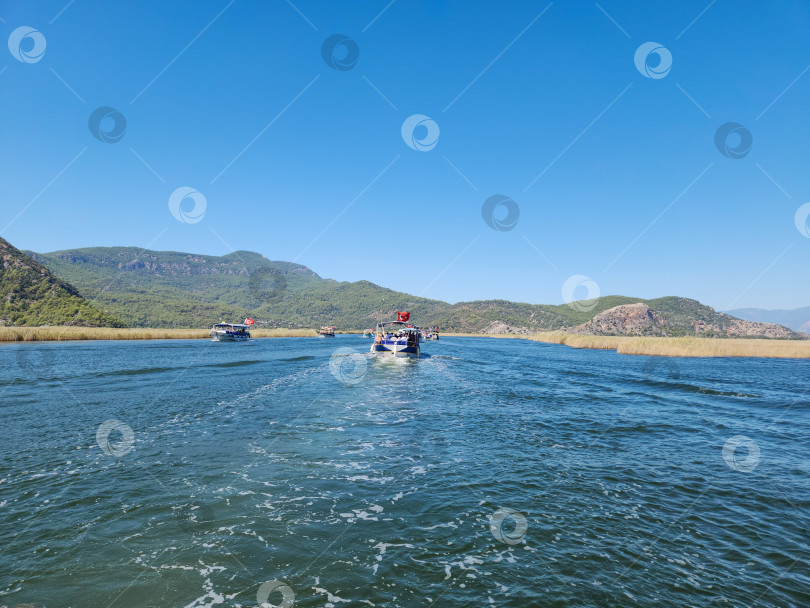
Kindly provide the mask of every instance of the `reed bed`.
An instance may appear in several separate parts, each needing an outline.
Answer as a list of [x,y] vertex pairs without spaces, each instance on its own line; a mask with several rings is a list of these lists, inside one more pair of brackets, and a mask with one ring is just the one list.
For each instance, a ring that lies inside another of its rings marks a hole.
[[673,337],[598,336],[575,334],[557,331],[540,333],[524,337],[531,340],[548,343],[561,344],[576,348],[603,349],[612,349],[622,354],[688,357],[756,357],[779,358],[810,358],[810,340],[748,339],[719,339],[692,337]]
[[[780,358],[810,358],[810,340],[746,339],[720,339],[689,337],[666,338],[659,337],[605,336],[574,334],[558,331],[553,331],[529,335],[513,334],[486,334],[442,333],[441,336],[456,336],[524,339],[578,348],[615,350],[621,354],[690,357],[757,357]],[[66,326],[44,327],[0,327],[0,342],[33,341],[103,340],[197,339],[209,339],[210,329],[97,328]],[[251,335],[256,338],[297,337],[316,337],[318,332],[313,329],[251,329]]]
[[[203,339],[210,338],[210,329],[161,329],[139,328],[111,328],[60,326],[51,326],[47,327],[0,327],[0,342],[29,341],[103,340],[139,340],[162,339]],[[253,329],[250,336],[259,338],[268,337],[312,337],[318,335],[314,329]]]

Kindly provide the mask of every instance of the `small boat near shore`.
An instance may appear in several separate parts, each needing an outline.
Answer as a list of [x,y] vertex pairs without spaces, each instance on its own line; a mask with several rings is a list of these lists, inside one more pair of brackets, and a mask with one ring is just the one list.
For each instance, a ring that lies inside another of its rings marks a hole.
[[212,341],[224,342],[243,341],[250,339],[249,324],[242,324],[218,323],[213,325],[210,334]]
[[438,326],[435,326],[422,329],[420,333],[422,341],[430,341],[439,340],[439,331]]
[[320,328],[318,332],[318,337],[324,338],[327,337],[335,337],[335,326],[328,327],[330,326],[325,326]]
[[370,350],[372,354],[397,357],[420,358],[421,353],[419,328],[402,321],[380,322],[376,330],[376,336]]

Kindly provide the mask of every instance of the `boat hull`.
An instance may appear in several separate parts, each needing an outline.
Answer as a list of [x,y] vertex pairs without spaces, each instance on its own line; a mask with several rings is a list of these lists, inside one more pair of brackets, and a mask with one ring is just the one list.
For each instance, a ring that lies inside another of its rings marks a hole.
[[250,334],[239,335],[228,332],[211,332],[212,341],[225,342],[237,342],[246,341],[250,339]]
[[385,340],[379,344],[375,343],[371,347],[370,353],[378,355],[406,358],[420,358],[421,354],[421,350],[419,344],[413,345],[404,344]]

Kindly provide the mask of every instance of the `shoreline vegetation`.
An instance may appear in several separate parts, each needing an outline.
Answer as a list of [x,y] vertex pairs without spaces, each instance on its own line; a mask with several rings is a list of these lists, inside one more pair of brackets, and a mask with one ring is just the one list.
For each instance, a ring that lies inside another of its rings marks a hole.
[[[48,326],[44,327],[0,327],[0,342],[43,341],[100,340],[141,340],[164,339],[210,339],[210,329],[135,328],[82,327],[72,326]],[[251,335],[258,338],[273,337],[315,337],[318,333],[313,329],[250,329]]]
[[810,358],[810,340],[767,339],[757,338],[715,338],[685,337],[605,336],[573,334],[561,332],[547,332],[526,336],[530,340],[553,344],[560,344],[575,348],[600,349],[616,350],[618,354],[637,355],[683,357],[755,357],[778,358]]
[[[559,331],[530,334],[506,334],[442,333],[442,336],[503,338],[522,339],[577,348],[616,350],[618,354],[659,356],[696,357],[755,357],[778,358],[810,358],[810,340],[801,340],[737,338],[607,336],[575,334]],[[44,327],[0,327],[0,342],[62,341],[79,340],[140,340],[163,339],[208,339],[210,329],[109,328],[64,326],[48,326]],[[316,329],[251,329],[251,335],[256,338],[317,337]],[[362,334],[362,331],[346,331],[337,333]]]

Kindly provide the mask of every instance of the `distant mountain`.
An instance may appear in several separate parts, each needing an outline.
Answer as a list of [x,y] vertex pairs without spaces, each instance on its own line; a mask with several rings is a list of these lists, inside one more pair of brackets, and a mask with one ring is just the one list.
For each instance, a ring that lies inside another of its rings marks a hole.
[[46,268],[18,250],[5,240],[0,237],[0,325],[30,326],[55,325],[100,326],[122,327],[123,323],[110,314],[101,310],[84,299],[76,288],[55,276]]
[[[734,319],[696,301],[684,298],[667,297],[650,300],[621,296],[606,296],[582,305],[536,305],[498,300],[466,302],[454,304],[419,297],[385,288],[367,281],[343,282],[322,278],[305,265],[269,260],[257,253],[240,251],[223,256],[209,256],[177,252],[161,252],[129,247],[108,247],[59,251],[45,254],[31,253],[34,258],[130,325],[144,327],[205,327],[221,319],[237,321],[249,316],[263,327],[315,327],[327,324],[343,329],[362,329],[382,320],[391,320],[397,310],[410,310],[414,322],[420,325],[437,325],[445,331],[497,333],[530,333],[539,331],[576,328],[591,321],[595,316],[620,306],[641,303],[654,310],[661,320],[644,335],[676,335],[738,336],[743,329],[753,335],[768,335],[762,327],[734,325]],[[632,333],[618,322],[616,332]]]
[[783,325],[795,331],[799,332],[810,333],[810,306],[791,310],[771,310],[752,308],[739,309],[727,311],[728,314],[750,321],[775,323]]
[[[571,332],[595,335],[623,335],[652,336],[671,335],[676,317],[659,305],[657,311],[644,303],[639,302],[615,307],[596,315],[589,321],[572,329]],[[712,309],[693,300],[677,303],[683,307],[679,315],[680,323],[691,323],[694,335],[723,337],[797,338],[796,333],[781,325],[769,323],[759,323],[739,319],[723,313],[717,313]],[[683,308],[696,314],[684,315]]]

